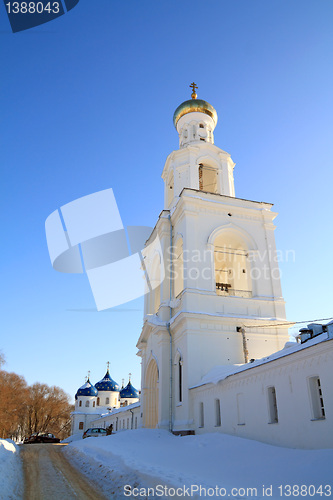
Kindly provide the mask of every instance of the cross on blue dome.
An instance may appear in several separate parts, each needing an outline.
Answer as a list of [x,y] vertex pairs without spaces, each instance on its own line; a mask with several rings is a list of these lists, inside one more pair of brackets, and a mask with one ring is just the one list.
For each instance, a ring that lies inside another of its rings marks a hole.
[[111,377],[108,368],[107,371],[103,379],[98,382],[95,384],[95,388],[99,391],[106,391],[119,392],[119,386]]
[[123,398],[139,398],[139,391],[135,389],[131,383],[130,379],[126,387],[123,388],[120,392],[120,397]]
[[93,386],[88,378],[85,384],[80,387],[77,392],[75,396],[75,398],[76,400],[78,396],[92,396],[96,397],[98,394],[97,389]]

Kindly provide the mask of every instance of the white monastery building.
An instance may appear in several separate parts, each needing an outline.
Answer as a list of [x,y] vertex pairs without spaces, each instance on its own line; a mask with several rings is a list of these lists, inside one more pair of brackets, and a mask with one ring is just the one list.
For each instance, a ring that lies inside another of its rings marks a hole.
[[[214,144],[214,130],[217,123],[217,113],[209,103],[198,98],[193,84],[192,99],[182,103],[174,113],[174,124],[179,136],[179,148],[168,156],[162,174],[165,186],[164,207],[146,244],[145,269],[153,286],[145,296],[143,328],[137,344],[138,354],[142,360],[142,392],[132,399],[120,397],[118,384],[108,382],[109,370],[101,382],[92,387],[89,381],[77,391],[75,411],[72,416],[72,433],[82,432],[90,426],[108,427],[111,423],[114,431],[139,427],[167,429],[180,435],[207,432],[223,432],[283,446],[306,448],[320,448],[333,447],[333,394],[331,387],[333,351],[333,322],[326,325],[313,324],[302,330],[297,343],[288,341],[288,328],[281,288],[274,234],[276,213],[272,211],[272,204],[236,198],[233,171],[235,165],[229,154]],[[158,237],[160,246],[150,244]]]

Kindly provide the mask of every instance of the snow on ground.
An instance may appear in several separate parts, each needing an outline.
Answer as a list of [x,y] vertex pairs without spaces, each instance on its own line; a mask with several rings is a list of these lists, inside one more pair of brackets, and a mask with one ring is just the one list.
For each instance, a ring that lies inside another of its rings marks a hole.
[[[333,496],[333,492],[326,485],[333,487],[333,450],[302,450],[278,447],[250,440],[224,434],[207,434],[196,436],[177,437],[165,431],[140,429],[129,431],[123,431],[107,437],[83,439],[72,443],[65,450],[68,457],[89,477],[104,486],[104,491],[107,496],[114,494],[114,498],[125,498],[124,485],[138,488],[143,487],[142,493],[147,493],[147,487],[155,488],[155,496],[162,498],[178,498],[189,496],[199,498],[198,489],[179,490],[177,496],[173,490],[168,490],[166,495],[158,495],[157,492],[165,492],[164,486],[181,488],[194,486],[206,488],[206,497],[230,496],[234,498],[268,497],[276,499],[291,496],[299,496],[303,498],[320,498]],[[289,491],[287,485],[306,485],[309,489],[298,495],[288,495]],[[146,497],[138,490],[133,490],[137,498]],[[323,488],[321,495],[318,489],[321,484]],[[202,489],[200,498],[205,496]],[[218,491],[208,490],[218,487]],[[255,488],[252,492],[246,488]],[[263,485],[266,489],[263,496]],[[238,491],[232,489],[245,488]],[[156,489],[159,484],[162,488]],[[282,484],[282,489],[277,488]]]
[[23,490],[23,474],[21,462],[19,455],[19,448],[13,441],[9,440],[0,439],[0,500],[17,500],[22,498]]

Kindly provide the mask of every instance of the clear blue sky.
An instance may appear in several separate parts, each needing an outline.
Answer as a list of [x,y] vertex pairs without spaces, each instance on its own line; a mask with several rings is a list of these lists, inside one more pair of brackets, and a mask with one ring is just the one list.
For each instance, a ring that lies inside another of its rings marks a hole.
[[298,321],[332,316],[332,270],[333,58],[333,4],[331,0],[278,0],[140,1],[82,0],[72,11],[52,22],[24,32],[12,34],[3,3],[0,7],[1,90],[2,144],[0,153],[2,178],[1,187],[2,242],[1,249],[1,329],[0,348],[7,357],[6,369],[24,375],[29,383],[37,381],[59,385],[72,395],[83,382],[88,368],[94,383],[104,376],[107,360],[111,361],[111,374],[119,383],[132,371],[134,385],[140,388],[140,365],[135,346],[142,324],[142,300],[97,314],[87,279],[84,275],[61,274],[52,269],[45,240],[44,221],[50,213],[64,204],[82,196],[110,187],[114,190],[124,225],[154,225],[163,204],[163,182],[160,177],[167,154],[178,147],[178,137],[172,123],[174,109],[190,96],[189,84],[194,80],[199,86],[198,96],[210,102],[218,112],[219,120],[215,133],[215,143],[230,153],[236,164],[235,174],[236,196],[274,203],[278,212],[276,238],[278,249],[295,251],[296,261],[281,264],[283,293],[287,303],[288,319]]

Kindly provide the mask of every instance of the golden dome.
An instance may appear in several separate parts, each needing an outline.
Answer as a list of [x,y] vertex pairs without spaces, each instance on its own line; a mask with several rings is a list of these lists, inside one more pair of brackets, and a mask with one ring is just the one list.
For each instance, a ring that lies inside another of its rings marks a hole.
[[216,126],[217,120],[217,113],[213,106],[207,102],[201,99],[191,98],[193,99],[185,101],[179,105],[175,111],[173,117],[173,121],[176,128],[178,122],[180,118],[186,114],[193,112],[199,112],[204,113],[211,117],[214,121],[214,125]]

